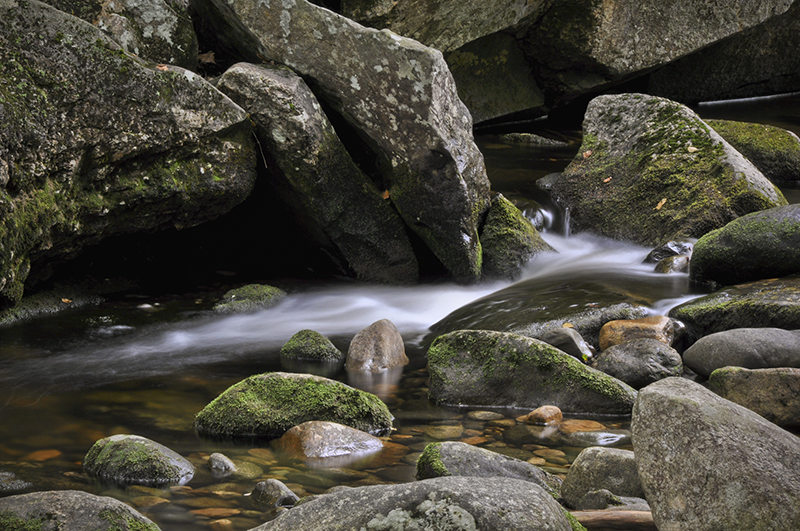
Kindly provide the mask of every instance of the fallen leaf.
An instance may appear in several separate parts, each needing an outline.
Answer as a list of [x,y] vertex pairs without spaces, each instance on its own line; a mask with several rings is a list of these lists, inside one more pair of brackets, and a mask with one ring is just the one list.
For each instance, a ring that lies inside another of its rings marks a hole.
[[610,182],[612,179],[612,177],[609,177],[605,179],[604,178],[603,182],[606,183]]
[[588,150],[584,152],[583,151],[582,155],[584,159],[586,159],[591,156],[593,152],[590,150]]
[[167,71],[169,70],[167,66],[167,65],[162,64],[158,64],[157,66],[156,64],[156,69],[163,71]]
[[387,190],[385,190],[382,195],[383,199],[389,199],[390,195],[389,191]]
[[694,153],[698,151],[700,149],[693,146],[689,146],[688,145],[687,150],[690,153]]
[[655,210],[659,210],[663,207],[667,200],[667,198],[663,198],[657,205],[654,209]]
[[60,300],[64,303],[69,303],[74,302],[70,299],[66,298],[63,298]]
[[563,323],[562,328],[574,328],[574,325],[571,323],[566,322],[568,323]]
[[215,61],[215,55],[213,51],[210,51],[203,54],[198,54],[198,59],[201,64],[216,64]]

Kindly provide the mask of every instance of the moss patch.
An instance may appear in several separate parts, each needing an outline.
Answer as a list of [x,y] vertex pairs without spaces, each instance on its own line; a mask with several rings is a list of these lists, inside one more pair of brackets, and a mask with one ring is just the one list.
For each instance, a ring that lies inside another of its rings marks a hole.
[[251,284],[227,292],[219,303],[213,307],[215,311],[221,313],[240,313],[254,311],[271,307],[278,303],[287,296],[286,292],[276,287],[267,285]]
[[776,182],[800,180],[800,139],[789,131],[769,125],[722,120],[707,120],[706,122],[737,150],[747,158],[769,179]]
[[416,479],[421,480],[437,477],[450,476],[451,474],[442,461],[440,452],[441,448],[441,443],[432,443],[427,445],[418,459],[416,466]]
[[333,361],[340,361],[344,359],[345,355],[327,338],[318,332],[311,330],[301,330],[292,336],[288,342],[281,349],[281,356],[286,358],[295,359]]

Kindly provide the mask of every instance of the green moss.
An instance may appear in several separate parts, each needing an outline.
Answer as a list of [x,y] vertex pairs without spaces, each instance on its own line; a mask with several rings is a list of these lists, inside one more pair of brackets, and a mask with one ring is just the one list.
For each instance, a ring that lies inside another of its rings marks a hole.
[[288,342],[281,349],[281,356],[294,359],[306,359],[330,361],[339,361],[344,358],[344,354],[336,348],[330,340],[318,332],[311,330],[301,330],[292,336]]
[[274,286],[255,284],[250,284],[226,292],[222,299],[214,308],[215,311],[221,313],[233,313],[248,312],[272,307],[287,296],[286,292]]
[[54,516],[50,514],[38,518],[26,519],[19,518],[17,515],[9,511],[0,512],[0,530],[9,531],[42,531],[44,523],[54,519]]
[[432,443],[427,445],[418,459],[416,466],[417,470],[416,479],[420,480],[438,477],[450,476],[451,474],[442,461],[441,456],[441,443]]
[[564,509],[562,509],[566,518],[569,522],[571,526],[573,531],[588,531],[577,519],[574,515],[568,511]]
[[99,513],[99,518],[106,521],[111,525],[105,531],[161,531],[155,524],[142,521],[132,517],[131,514],[118,510],[113,510],[107,509]]

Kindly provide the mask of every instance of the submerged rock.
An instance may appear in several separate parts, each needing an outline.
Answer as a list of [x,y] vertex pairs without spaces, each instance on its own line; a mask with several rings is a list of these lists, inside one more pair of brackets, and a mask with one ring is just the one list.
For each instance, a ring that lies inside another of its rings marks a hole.
[[477,225],[489,207],[489,186],[482,155],[473,141],[471,116],[457,95],[454,81],[440,52],[388,31],[369,29],[305,0],[257,5],[245,0],[197,0],[192,9],[216,29],[216,35],[253,62],[269,60],[288,66],[319,89],[319,93],[365,140],[376,156],[381,186],[409,229],[415,232],[457,281],[473,281],[480,278],[481,255]]
[[514,334],[486,331],[457,331],[437,338],[428,351],[430,382],[429,397],[440,403],[454,405],[489,405],[534,408],[544,405],[553,405],[568,413],[629,414],[637,392],[623,382],[585,365],[571,356],[535,339]]
[[157,486],[186,483],[194,476],[194,468],[190,462],[172,450],[147,438],[134,435],[115,435],[97,441],[84,457],[83,467],[89,474],[122,486],[134,485]]
[[369,486],[336,491],[300,504],[271,521],[259,526],[251,531],[315,531],[323,529],[366,529],[375,530],[406,529],[434,529],[487,531],[502,529],[512,531],[543,529],[555,531],[572,531],[572,527],[564,511],[550,494],[540,487],[529,482],[510,478],[481,478],[450,476],[402,484]]
[[281,357],[286,358],[300,360],[341,361],[345,358],[345,354],[340,351],[329,339],[318,332],[311,330],[301,330],[293,335],[286,344],[281,347]]
[[168,228],[185,228],[222,216],[247,197],[254,185],[256,163],[252,127],[245,112],[199,76],[175,66],[157,66],[129,55],[95,26],[34,0],[22,4],[12,0],[0,5],[0,82],[4,87],[4,125],[0,132],[0,308],[11,306],[20,299],[26,279],[29,285],[50,275],[60,260],[68,259],[83,248],[110,236]]
[[292,507],[299,501],[299,497],[281,481],[272,478],[258,483],[251,494],[250,500],[257,510],[269,511],[279,507]]
[[383,319],[373,323],[356,334],[350,342],[346,359],[345,367],[348,371],[367,372],[380,372],[401,367],[409,363],[402,337],[394,324],[389,319]]
[[800,426],[800,368],[792,368],[786,367],[762,369],[747,369],[739,367],[724,367],[713,371],[709,377],[709,388],[721,397],[743,406],[779,426],[795,428]]
[[734,220],[722,227],[707,234],[698,240],[695,247],[689,273],[691,281],[699,283],[714,282],[723,285],[729,285],[768,278],[779,277],[800,273],[800,204],[792,204],[746,215]]
[[10,531],[28,530],[89,531],[161,531],[157,525],[127,505],[111,497],[98,496],[84,492],[67,490],[39,492],[0,498],[0,528]]
[[701,338],[686,350],[683,354],[684,363],[695,372],[707,378],[716,369],[731,366],[752,369],[787,367],[800,367],[800,330],[787,330],[775,328],[739,328],[710,334]]
[[627,450],[611,448],[592,447],[583,449],[572,464],[562,485],[561,496],[568,507],[577,508],[586,495],[590,492],[603,489],[609,491],[618,497],[627,497],[644,498],[644,492],[638,476],[634,452]]
[[682,378],[669,378],[655,383],[641,390],[633,412],[632,424],[633,444],[638,472],[657,529],[673,529],[750,531],[761,528],[775,529],[792,528],[800,521],[800,478],[795,467],[800,455],[800,438],[776,426],[750,410],[723,399],[698,384]]
[[553,186],[552,193],[560,204],[571,211],[571,226],[574,232],[590,232],[611,238],[635,242],[644,245],[655,245],[665,240],[686,237],[697,238],[744,214],[786,204],[782,193],[751,164],[687,107],[665,99],[638,94],[599,96],[591,101],[585,115],[583,143],[576,157]]
[[320,420],[340,423],[371,434],[383,434],[391,429],[393,418],[385,404],[374,395],[358,390],[336,381],[314,375],[273,372],[252,376],[232,386],[206,406],[195,418],[195,427],[201,435],[229,438],[273,438],[281,435],[291,428],[310,420]]
[[289,430],[275,442],[275,448],[295,458],[304,459],[318,459],[356,454],[364,454],[380,451],[383,447],[382,441],[376,437],[348,426],[332,422],[314,421],[308,421],[294,427]]
[[245,313],[270,308],[285,298],[288,294],[279,288],[267,285],[253,284],[249,284],[226,292],[219,303],[214,306],[214,311],[221,313]]

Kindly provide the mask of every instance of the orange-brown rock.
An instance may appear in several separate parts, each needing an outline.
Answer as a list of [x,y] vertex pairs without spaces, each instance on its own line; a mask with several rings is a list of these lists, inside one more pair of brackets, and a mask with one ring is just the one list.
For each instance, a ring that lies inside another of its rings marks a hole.
[[532,411],[532,412],[525,416],[523,422],[527,424],[544,425],[554,425],[560,423],[562,420],[562,413],[559,407],[547,405],[546,406],[542,406]]
[[601,431],[607,429],[604,425],[598,422],[590,420],[567,420],[558,425],[558,430],[561,432],[567,434],[571,433],[584,432]]
[[671,346],[674,336],[674,328],[671,320],[666,316],[653,316],[644,318],[631,320],[616,320],[607,322],[600,330],[599,339],[600,350],[605,350],[612,346],[636,339],[645,338],[653,338]]

